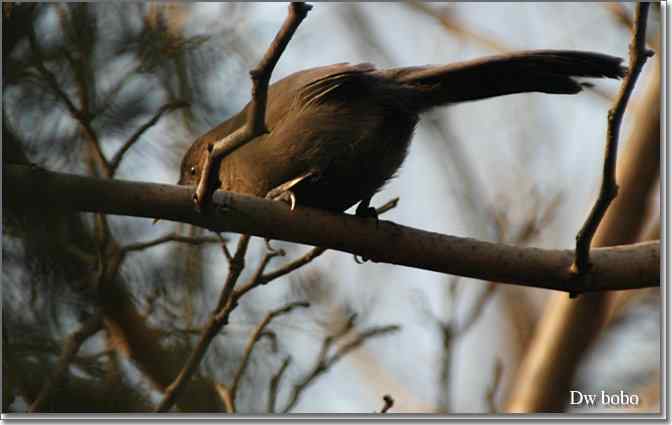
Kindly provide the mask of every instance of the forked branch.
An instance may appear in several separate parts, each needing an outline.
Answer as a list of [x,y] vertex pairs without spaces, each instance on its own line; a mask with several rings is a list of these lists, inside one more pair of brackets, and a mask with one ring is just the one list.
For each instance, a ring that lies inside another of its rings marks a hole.
[[635,86],[636,81],[647,59],[653,55],[653,51],[646,49],[646,24],[650,3],[640,2],[637,9],[630,48],[629,70],[621,85],[618,97],[613,107],[609,110],[608,117],[607,137],[601,187],[598,197],[586,221],[576,237],[576,245],[575,258],[570,271],[580,276],[590,270],[590,246],[594,235],[607,210],[613,199],[617,196],[618,188],[615,177],[620,126],[629,100]]
[[294,2],[290,4],[287,18],[258,65],[250,71],[252,82],[252,98],[245,125],[222,139],[208,146],[208,152],[203,160],[203,165],[201,174],[194,197],[194,201],[198,209],[203,207],[208,193],[211,176],[218,160],[227,155],[258,136],[268,132],[266,125],[266,110],[268,85],[274,68],[287,45],[312,6],[302,2]]

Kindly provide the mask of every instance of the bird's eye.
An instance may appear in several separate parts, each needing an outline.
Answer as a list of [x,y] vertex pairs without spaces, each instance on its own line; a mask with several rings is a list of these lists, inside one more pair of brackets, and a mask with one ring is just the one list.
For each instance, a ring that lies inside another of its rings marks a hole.
[[196,167],[194,166],[193,165],[190,169],[190,173],[193,175],[197,174],[196,173]]

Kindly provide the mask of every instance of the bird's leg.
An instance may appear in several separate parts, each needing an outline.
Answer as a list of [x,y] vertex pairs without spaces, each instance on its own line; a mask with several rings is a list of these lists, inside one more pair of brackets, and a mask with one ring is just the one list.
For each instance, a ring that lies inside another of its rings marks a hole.
[[[295,209],[296,203],[296,197],[291,189],[299,183],[311,177],[314,177],[317,173],[313,171],[309,171],[309,172],[286,182],[272,189],[266,194],[265,198],[277,201],[282,201],[288,203],[292,212]],[[265,239],[266,246],[270,251],[274,251],[270,244],[270,239]]]
[[376,209],[370,206],[370,203],[373,196],[369,196],[369,197],[362,199],[358,205],[355,213],[358,217],[365,218],[375,218],[377,223],[379,215]]
[[[372,196],[370,196],[361,200],[356,209],[355,215],[362,218],[374,218],[376,221],[376,227],[378,224],[378,219],[379,215],[376,209],[370,206]],[[354,259],[357,264],[362,264],[368,261],[369,259],[365,257],[360,257],[355,254]]]
[[[211,154],[213,148],[213,144],[208,144],[207,149],[202,165],[202,171],[197,183],[196,189],[192,197],[196,210],[201,211],[210,195],[209,191],[211,188],[210,179],[211,175],[215,168]],[[195,168],[191,167],[193,171]]]
[[266,199],[268,199],[287,202],[290,206],[290,210],[294,211],[296,203],[296,197],[291,189],[299,183],[310,177],[314,176],[315,172],[311,171],[300,176],[286,182],[270,190],[266,195]]

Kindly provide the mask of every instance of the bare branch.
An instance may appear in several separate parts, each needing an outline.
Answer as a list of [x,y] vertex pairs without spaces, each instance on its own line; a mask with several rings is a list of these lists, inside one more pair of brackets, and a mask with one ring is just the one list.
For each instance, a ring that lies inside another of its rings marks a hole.
[[244,126],[208,147],[208,152],[204,159],[201,175],[194,196],[198,208],[203,207],[209,187],[210,177],[215,167],[216,161],[227,155],[258,136],[268,132],[265,121],[266,115],[267,91],[271,75],[276,64],[298,27],[312,7],[304,2],[294,2],[290,4],[288,16],[258,65],[250,71],[253,86],[251,103],[247,113],[247,120]]
[[488,389],[486,393],[486,400],[488,404],[489,413],[496,413],[498,409],[495,399],[496,395],[501,383],[503,368],[501,360],[498,357],[495,362],[495,368],[493,377],[493,381],[491,385]]
[[[217,306],[214,310],[201,334],[199,341],[176,378],[166,389],[163,398],[157,407],[155,412],[164,412],[169,410],[175,403],[180,394],[184,391],[190,379],[200,364],[212,340],[227,323],[230,314],[236,306],[236,302],[230,296],[237,280],[244,267],[244,259],[250,239],[250,235],[241,235],[236,252],[231,261],[228,275]],[[216,387],[221,396],[223,387]]]
[[213,208],[201,213],[194,210],[189,187],[93,178],[49,171],[22,165],[8,164],[3,169],[5,200],[33,208],[44,208],[45,204],[76,211],[96,212],[173,220],[204,227],[216,232],[235,232],[328,248],[359,255],[373,260],[489,281],[564,291],[591,292],[660,286],[660,241],[593,249],[590,280],[570,272],[574,251],[514,246],[446,235],[421,230],[382,220],[376,223],[354,216],[300,207],[292,211],[282,203],[256,197],[216,190],[213,196]]
[[486,288],[482,291],[464,322],[451,333],[455,336],[458,336],[466,334],[482,315],[484,309],[488,302],[493,296],[497,287],[496,283],[492,282],[488,282]]
[[164,113],[169,112],[188,106],[188,102],[179,100],[181,101],[171,102],[164,105],[155,113],[153,117],[135,131],[135,132],[122,146],[113,157],[110,162],[110,168],[111,176],[114,176],[125,154],[140,138],[147,130],[156,124]]
[[242,360],[234,376],[232,383],[229,388],[229,391],[231,395],[231,403],[235,412],[235,404],[237,392],[241,380],[249,363],[250,358],[255,345],[260,339],[265,329],[273,319],[279,316],[290,313],[294,309],[299,307],[308,308],[310,304],[307,302],[293,302],[281,308],[269,312],[264,319],[260,322],[255,330],[252,334],[246,346]]
[[441,13],[433,7],[424,2],[416,0],[410,0],[405,3],[412,8],[425,14],[435,19],[448,31],[465,40],[471,41],[489,49],[499,52],[505,52],[511,50],[511,48],[494,39],[473,31],[469,29],[452,16],[446,13]]
[[379,413],[384,414],[388,412],[390,408],[394,407],[394,400],[391,396],[387,394],[383,396],[383,400],[384,404]]
[[216,391],[225,407],[227,413],[231,414],[235,414],[236,410],[230,389],[226,386],[220,383],[215,383],[214,386]]
[[622,3],[610,3],[604,3],[607,9],[619,23],[628,28],[632,28],[634,24],[630,15]]
[[281,365],[277,373],[273,375],[269,383],[269,392],[267,408],[267,413],[275,413],[275,409],[278,392],[279,385],[282,378],[284,374],[291,362],[291,357],[287,356]]
[[245,258],[251,236],[244,234],[240,236],[236,250],[230,262],[229,273],[226,280],[217,306],[216,311],[220,311],[225,308],[226,304],[234,304],[238,299],[231,300],[234,302],[229,303],[232,293],[240,275],[245,266]]
[[102,329],[102,315],[98,312],[90,318],[76,331],[68,336],[65,341],[64,346],[53,374],[46,380],[38,395],[29,408],[29,413],[39,412],[44,406],[50,395],[59,385],[64,378],[71,362],[85,341],[96,333]]
[[170,233],[163,236],[148,241],[129,244],[120,248],[123,253],[138,251],[153,247],[170,242],[176,242],[194,245],[198,245],[214,243],[220,243],[220,239],[215,237],[192,237],[180,235],[176,233]]
[[584,275],[590,268],[590,246],[594,235],[607,210],[613,199],[617,196],[618,188],[615,177],[620,126],[630,97],[634,89],[636,81],[647,59],[653,55],[653,51],[646,49],[646,23],[650,4],[646,2],[640,2],[637,9],[630,48],[630,60],[628,73],[624,79],[615,105],[610,109],[608,115],[607,138],[601,188],[599,195],[586,221],[576,237],[576,255],[570,270],[577,275]]
[[233,257],[230,252],[227,246],[227,241],[223,236],[222,237],[220,232],[215,232],[216,235],[220,242],[222,249],[223,252],[226,258],[229,263],[233,260]]
[[349,353],[362,345],[367,339],[388,334],[400,330],[399,325],[391,325],[379,327],[373,327],[359,333],[350,341],[341,345],[330,358],[328,354],[334,343],[346,335],[354,326],[354,316],[352,316],[345,326],[334,335],[328,336],[324,339],[316,362],[313,368],[297,383],[293,386],[288,403],[282,413],[287,413],[294,408],[303,392],[319,377],[328,371],[337,362]]
[[[263,267],[259,267],[258,271],[246,284],[242,285],[240,289],[236,290],[236,298],[240,298],[244,294],[257,286],[264,285],[276,279],[286,275],[303,266],[311,262],[325,252],[326,248],[317,247],[312,249],[302,256],[292,261],[272,272],[264,274],[260,274],[259,272],[263,273],[264,269],[268,262],[261,261]],[[380,207],[376,208],[377,214],[382,214],[398,206],[399,198],[395,197]],[[264,259],[269,256],[267,255]]]
[[61,88],[55,76],[44,65],[42,52],[36,37],[34,27],[32,24],[29,33],[29,41],[34,55],[36,59],[36,66],[38,70],[43,76],[54,93],[62,100],[73,119],[74,119],[80,124],[82,132],[89,143],[95,156],[95,161],[105,177],[111,177],[111,171],[110,165],[102,151],[97,134],[91,125],[90,118],[84,112],[77,108],[68,95]]

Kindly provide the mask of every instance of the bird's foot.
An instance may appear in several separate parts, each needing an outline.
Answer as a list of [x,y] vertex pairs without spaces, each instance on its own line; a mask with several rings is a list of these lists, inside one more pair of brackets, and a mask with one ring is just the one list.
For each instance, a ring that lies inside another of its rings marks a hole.
[[[371,197],[361,201],[356,208],[355,215],[361,218],[375,218],[376,228],[378,225],[379,214],[375,208],[370,206]],[[354,259],[357,264],[362,264],[369,261],[369,259],[365,257],[361,257],[357,255],[354,255]]]
[[357,217],[364,218],[375,218],[377,225],[378,223],[379,214],[375,208],[361,202],[360,203],[357,208],[355,213]]
[[285,190],[279,187],[267,192],[266,199],[277,201],[285,202],[290,206],[290,210],[293,211],[296,205],[296,197],[294,193],[290,190]]

